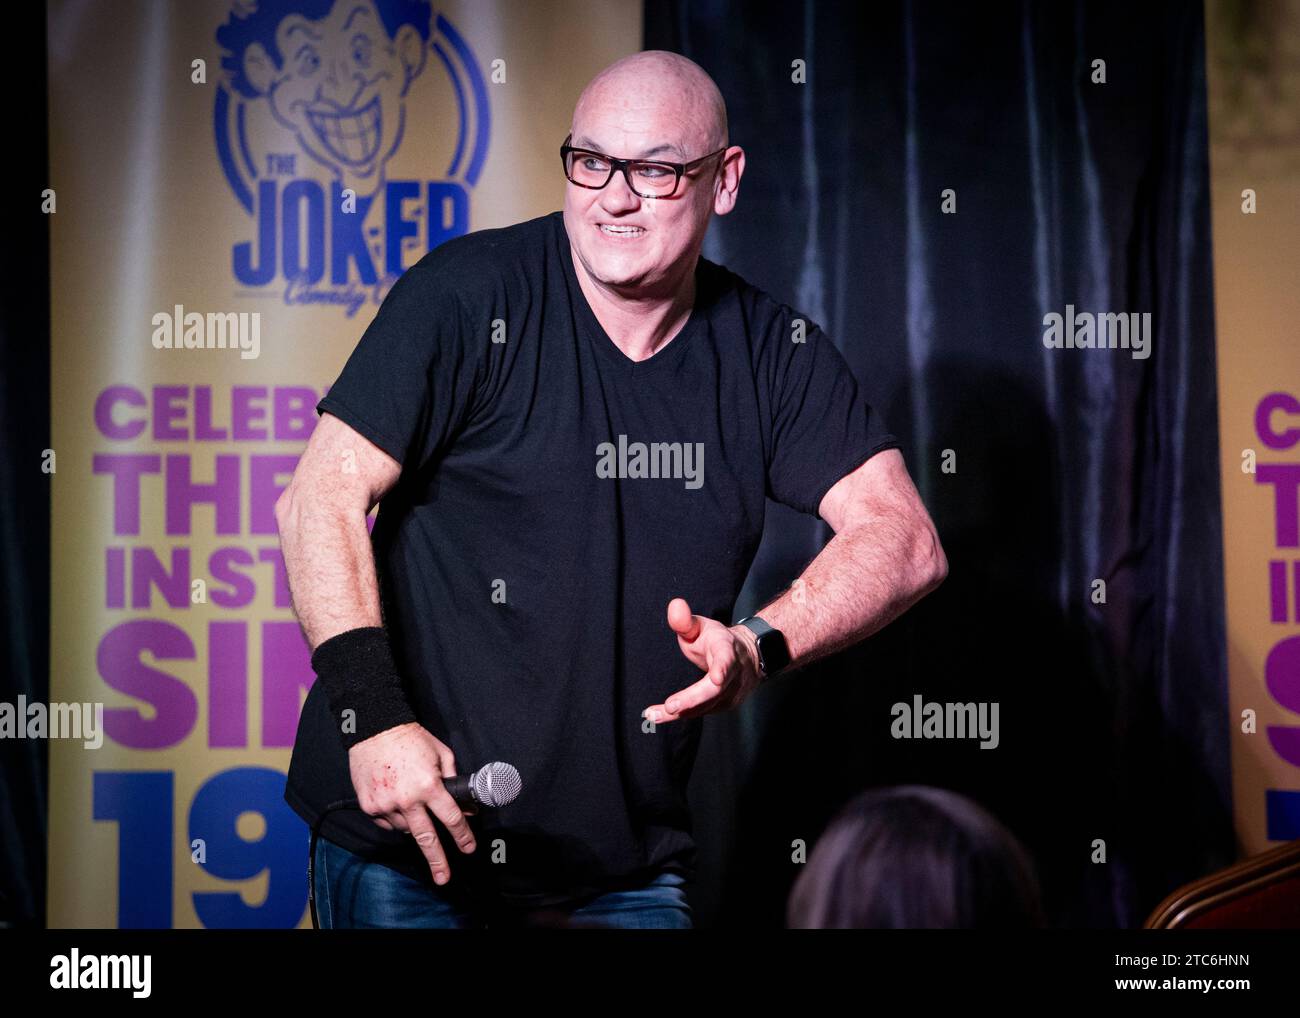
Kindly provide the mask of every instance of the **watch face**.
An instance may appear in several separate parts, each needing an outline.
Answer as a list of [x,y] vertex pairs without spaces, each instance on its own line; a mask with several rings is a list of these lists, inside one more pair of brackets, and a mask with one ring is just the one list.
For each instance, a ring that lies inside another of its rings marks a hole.
[[784,636],[778,631],[772,630],[757,639],[761,667],[766,675],[772,675],[784,669],[790,663],[790,657]]

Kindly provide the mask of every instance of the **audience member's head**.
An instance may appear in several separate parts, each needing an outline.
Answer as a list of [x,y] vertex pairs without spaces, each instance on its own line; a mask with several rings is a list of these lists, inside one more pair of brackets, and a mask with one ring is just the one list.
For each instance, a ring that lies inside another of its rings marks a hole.
[[830,822],[793,888],[788,902],[787,923],[790,928],[987,928],[1036,927],[1044,925],[1037,884],[1029,858],[1015,837],[989,813],[967,798],[952,792],[923,786],[872,789],[856,797]]

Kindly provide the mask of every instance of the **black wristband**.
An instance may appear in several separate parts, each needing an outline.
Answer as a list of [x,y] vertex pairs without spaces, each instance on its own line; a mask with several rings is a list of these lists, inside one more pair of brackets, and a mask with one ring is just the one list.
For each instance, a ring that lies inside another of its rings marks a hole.
[[330,709],[336,720],[343,743],[348,748],[385,730],[418,720],[405,695],[386,634],[381,627],[362,627],[341,633],[321,643],[312,655],[311,664],[327,695]]

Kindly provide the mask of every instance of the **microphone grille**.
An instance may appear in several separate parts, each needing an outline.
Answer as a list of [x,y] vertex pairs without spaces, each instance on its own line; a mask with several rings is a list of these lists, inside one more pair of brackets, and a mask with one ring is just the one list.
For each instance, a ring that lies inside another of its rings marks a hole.
[[509,804],[518,796],[522,788],[522,782],[518,771],[513,765],[501,762],[492,762],[478,769],[473,776],[473,787],[475,798],[485,805],[491,807],[499,807]]

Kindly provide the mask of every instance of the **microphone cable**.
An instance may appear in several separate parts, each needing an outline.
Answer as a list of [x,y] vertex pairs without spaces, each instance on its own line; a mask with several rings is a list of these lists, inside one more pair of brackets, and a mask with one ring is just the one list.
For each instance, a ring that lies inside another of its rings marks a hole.
[[346,809],[359,809],[359,801],[356,797],[336,801],[328,805],[316,819],[311,828],[307,874],[309,891],[309,905],[313,929],[320,929],[314,894],[314,857],[320,828],[324,820],[330,813]]

